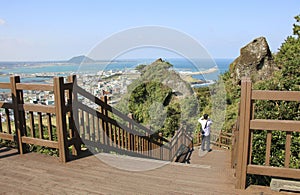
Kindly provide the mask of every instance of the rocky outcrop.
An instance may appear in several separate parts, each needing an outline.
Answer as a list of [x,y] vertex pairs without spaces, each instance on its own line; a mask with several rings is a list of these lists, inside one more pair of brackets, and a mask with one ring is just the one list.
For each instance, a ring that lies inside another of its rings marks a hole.
[[160,58],[154,62],[147,66],[146,65],[145,71],[142,76],[141,79],[142,77],[143,82],[148,81],[154,81],[159,82],[171,88],[175,92],[181,93],[183,97],[190,96],[194,93],[189,83],[183,80],[180,76],[176,71],[170,69],[173,65],[168,62],[163,60]]
[[163,60],[160,58],[155,61],[149,65],[146,65],[142,70],[141,76],[133,82],[127,87],[128,92],[130,93],[137,87],[142,83],[147,83],[151,81],[154,82],[161,83],[166,86],[167,86],[172,89],[174,93],[178,94],[182,94],[180,96],[184,98],[185,97],[192,96],[194,92],[193,91],[190,84],[186,81],[182,79],[180,75],[175,70],[169,69],[174,66],[168,62]]
[[240,50],[240,56],[234,60],[234,62],[230,65],[230,69],[231,77],[237,82],[235,83],[240,83],[242,77],[246,76],[251,77],[253,82],[260,80],[269,78],[272,74],[276,68],[275,69],[275,64],[273,60],[273,57],[268,44],[264,37],[260,37],[255,39]]

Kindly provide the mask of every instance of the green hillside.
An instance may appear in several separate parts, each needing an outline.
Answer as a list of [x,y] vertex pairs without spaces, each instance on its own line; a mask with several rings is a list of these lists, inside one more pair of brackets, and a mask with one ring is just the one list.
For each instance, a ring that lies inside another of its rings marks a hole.
[[172,137],[181,124],[183,123],[187,125],[189,130],[194,131],[196,123],[195,123],[198,111],[197,99],[192,89],[188,83],[182,79],[178,73],[170,69],[173,66],[168,62],[159,59],[149,65],[143,66],[138,66],[137,70],[141,71],[141,76],[127,87],[127,93],[118,104],[116,107],[124,113],[132,113],[134,119],[138,122],[151,127],[154,133],[162,132],[165,137]]
[[[300,91],[300,15],[295,17],[296,22],[293,26],[293,34],[287,37],[282,44],[277,53],[271,55],[271,59],[273,64],[273,68],[271,72],[269,71],[267,76],[260,78],[256,76],[260,73],[255,71],[251,74],[247,75],[252,79],[254,89],[267,90],[296,91]],[[292,120],[300,120],[300,102],[276,101],[255,101],[255,118],[265,119]],[[226,118],[222,130],[226,132],[231,132],[232,128],[236,121],[238,112],[238,104],[240,100],[240,85],[235,76],[235,64],[232,64],[230,70],[222,75],[216,86],[224,82],[226,90]],[[286,133],[279,131],[273,131],[272,136],[270,166],[284,166],[285,145]],[[254,131],[252,164],[264,164],[265,160],[265,145],[266,131]],[[293,133],[292,135],[291,154],[290,167],[296,168],[300,168],[300,133]],[[205,101],[206,106],[205,110],[210,110],[211,108],[208,91],[203,90],[198,92],[198,96],[202,97],[202,101]]]

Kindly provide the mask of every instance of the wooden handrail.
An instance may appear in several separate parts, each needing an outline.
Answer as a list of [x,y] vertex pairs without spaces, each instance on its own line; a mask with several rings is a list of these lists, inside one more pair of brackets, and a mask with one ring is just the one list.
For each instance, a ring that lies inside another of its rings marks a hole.
[[17,83],[16,85],[16,89],[19,90],[33,90],[48,91],[53,91],[54,89],[54,85],[50,84],[40,84],[24,83]]
[[[125,115],[121,112],[109,105],[105,103],[100,99],[94,96],[79,86],[77,84],[74,90],[79,94],[101,107],[106,110],[109,111],[118,117],[127,122],[128,122],[135,127],[135,132],[139,134],[136,135],[145,135],[146,133],[150,135],[154,133],[149,129],[145,127],[138,123],[134,120]],[[162,141],[166,142],[170,141],[162,137]],[[137,130],[142,130],[141,132]]]
[[[265,100],[288,101],[293,101],[300,102],[300,91],[281,91],[259,90],[253,90],[251,80],[248,78],[243,78],[241,88],[241,102],[239,108],[239,113],[236,127],[234,131],[234,143],[232,157],[232,164],[236,169],[236,175],[237,179],[236,188],[245,189],[247,174],[254,174],[286,178],[295,179],[300,179],[300,170],[298,169],[290,168],[290,165],[292,137],[292,132],[300,132],[300,121],[290,120],[282,120],[260,119],[254,118],[255,107],[254,100]],[[286,132],[284,167],[271,167],[271,158],[272,132],[275,131],[281,131]],[[254,138],[254,131],[266,131],[267,135],[265,139],[266,146],[265,153],[265,160],[264,165],[256,165],[252,164],[252,153],[254,152],[252,148],[252,142]]]
[[3,89],[11,89],[11,84],[10,83],[0,82],[0,88]]
[[[81,149],[82,141],[79,134],[83,132],[82,139],[90,144],[120,151],[126,151],[126,154],[131,154],[164,160],[172,160],[174,156],[179,148],[180,144],[190,146],[192,138],[186,134],[185,129],[181,127],[175,135],[170,141],[161,136],[154,136],[152,131],[130,118],[100,99],[94,96],[77,85],[75,76],[70,76],[65,84],[63,77],[55,77],[53,84],[43,84],[21,83],[19,76],[12,76],[9,83],[0,83],[0,88],[10,89],[12,94],[12,102],[8,102],[0,101],[0,107],[5,109],[6,125],[8,125],[5,130],[0,120],[0,139],[14,140],[18,143],[20,155],[27,151],[24,144],[33,144],[58,149],[60,161],[65,163],[69,158],[69,146],[73,146],[72,154],[78,155]],[[55,98],[55,106],[28,103],[24,101],[23,90],[53,91]],[[87,100],[92,102],[100,108],[98,109],[92,108],[77,100],[79,95]],[[10,120],[11,111],[14,113],[15,129],[12,129],[12,124]],[[122,124],[117,122],[113,117],[118,117],[129,125]],[[55,136],[52,127],[55,116],[56,133]]]
[[291,101],[300,101],[300,92],[298,91],[283,91],[265,90],[252,90],[252,95],[251,99],[254,100],[274,100]]
[[[145,134],[143,134],[122,124],[107,116],[102,113],[87,106],[79,102],[76,103],[79,105],[77,105],[79,109],[80,109],[101,119],[107,122],[116,126],[118,126],[125,130],[126,132],[143,137],[145,139],[150,140],[150,138],[149,136],[145,136]],[[153,139],[153,143],[160,145],[162,144],[158,142],[154,140]]]
[[261,130],[274,130],[290,132],[300,132],[300,121],[288,120],[275,120],[259,119],[255,119],[250,121],[250,129]]
[[36,104],[19,104],[18,107],[19,110],[22,111],[41,112],[44,113],[55,113],[55,106],[44,105]]

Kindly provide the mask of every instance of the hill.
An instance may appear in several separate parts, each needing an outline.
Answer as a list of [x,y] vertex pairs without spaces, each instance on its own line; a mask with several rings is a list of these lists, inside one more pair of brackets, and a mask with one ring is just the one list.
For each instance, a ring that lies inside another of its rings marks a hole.
[[150,126],[155,133],[162,132],[165,137],[172,137],[182,123],[186,124],[190,130],[194,130],[195,126],[194,122],[196,121],[195,117],[197,116],[197,101],[189,84],[180,77],[180,75],[170,68],[174,65],[160,59],[158,59],[149,65],[141,66],[140,69],[141,74],[139,78],[132,82],[127,88],[127,93],[122,98],[122,100],[118,103],[117,108],[125,114],[131,113],[136,121],[145,125]]
[[69,63],[81,64],[82,63],[93,63],[96,61],[86,56],[82,55],[80,56],[78,56],[74,57],[67,61]]

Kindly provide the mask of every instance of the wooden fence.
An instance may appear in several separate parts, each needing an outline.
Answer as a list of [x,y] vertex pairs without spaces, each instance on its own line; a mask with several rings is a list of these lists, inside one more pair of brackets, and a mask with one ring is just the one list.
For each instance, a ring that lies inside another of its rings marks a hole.
[[[269,100],[292,101],[300,102],[300,92],[292,91],[280,91],[258,90],[252,90],[252,84],[250,78],[243,78],[241,85],[241,97],[240,110],[239,123],[234,136],[236,141],[234,144],[236,149],[233,155],[233,166],[236,165],[236,188],[245,189],[246,185],[246,180],[247,174],[252,174],[286,178],[295,179],[300,179],[300,169],[290,168],[291,145],[292,133],[295,132],[300,132],[300,121],[288,120],[270,120],[254,118],[255,105],[253,100]],[[272,138],[272,131],[281,131],[286,132],[284,167],[278,167],[270,166],[270,161]],[[252,154],[253,134],[254,130],[262,131],[263,130],[268,132],[264,141],[266,147],[265,156],[265,161],[264,165],[255,165],[251,163]]]
[[[131,118],[123,114],[114,108],[108,105],[106,97],[102,100],[89,93],[77,85],[76,76],[69,76],[66,83],[63,77],[55,77],[53,84],[36,84],[20,83],[20,76],[14,76],[10,78],[10,83],[0,83],[0,89],[7,89],[11,91],[12,101],[8,102],[0,101],[0,108],[5,109],[4,113],[5,122],[2,122],[0,114],[0,139],[15,141],[18,145],[19,154],[24,154],[26,148],[25,144],[29,144],[43,146],[58,149],[60,162],[66,162],[70,157],[69,147],[72,146],[72,154],[76,156],[81,152],[82,143],[89,147],[89,149],[100,152],[106,152],[111,151],[133,156],[144,157],[166,160],[174,160],[181,145],[188,145],[191,147],[192,138],[186,132],[184,127],[180,128],[172,140],[168,140],[155,134],[149,129],[137,123]],[[24,101],[24,90],[29,91],[47,91],[54,95],[55,105],[50,105],[33,104]]]
[[[76,77],[69,77],[69,81],[73,83],[73,116],[76,122],[75,125],[82,141],[90,150],[97,151],[111,152],[111,151],[132,156],[143,157],[165,160],[174,160],[181,145],[189,145],[192,141],[191,136],[188,136],[183,125],[178,131],[171,140],[168,140],[151,131],[150,129],[143,126],[132,119],[132,116],[127,116],[116,109],[107,104],[107,98],[105,95],[102,100],[89,93],[79,86],[77,84]],[[79,96],[82,101],[77,101]]]
[[[217,133],[213,131],[211,134],[211,144],[212,144],[218,147],[227,149],[231,149],[232,147],[232,133],[226,133],[221,131],[218,133]],[[194,144],[197,145],[201,145],[201,132],[197,133],[196,133],[194,137]]]
[[[0,127],[0,138],[5,140],[16,141],[20,155],[25,152],[25,144],[30,144],[44,146],[59,149],[60,162],[61,161],[66,163],[68,152],[67,129],[66,116],[71,110],[71,106],[65,100],[65,91],[71,90],[72,86],[70,83],[64,83],[63,78],[54,78],[54,84],[38,84],[20,83],[20,76],[10,77],[10,83],[0,83],[0,89],[7,89],[11,91],[11,95],[12,101],[10,102],[0,101],[0,107],[5,109],[5,122],[1,120]],[[24,98],[24,90],[33,91],[48,91],[53,93],[55,101],[55,105],[41,105],[25,103]],[[6,123],[6,129],[2,125]],[[56,123],[55,131],[53,123]],[[14,117],[11,117],[12,113]]]

